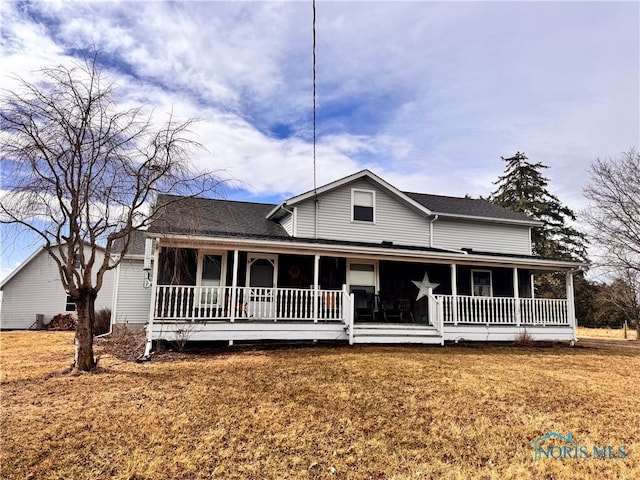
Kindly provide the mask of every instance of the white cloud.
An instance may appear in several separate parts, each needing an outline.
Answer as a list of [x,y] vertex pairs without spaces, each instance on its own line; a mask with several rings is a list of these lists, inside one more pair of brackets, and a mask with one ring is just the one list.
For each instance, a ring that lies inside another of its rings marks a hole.
[[[598,157],[611,156],[640,144],[640,7],[637,3],[545,2],[317,2],[318,141],[317,156],[319,184],[368,167],[402,189],[456,195],[487,195],[503,168],[500,158],[524,150],[531,160],[548,164],[552,190],[575,209],[583,205],[581,190],[589,163]],[[161,119],[171,110],[179,118],[197,117],[200,121],[194,128],[207,151],[197,153],[195,161],[208,168],[223,169],[254,199],[284,197],[312,187],[311,104],[311,8],[308,2],[153,2],[74,2],[2,3],[2,49],[0,56],[4,70],[30,78],[37,67],[67,60],[73,48],[95,44],[106,56],[110,77],[120,85],[125,105],[147,104]],[[3,76],[2,85],[9,88],[13,82]]]

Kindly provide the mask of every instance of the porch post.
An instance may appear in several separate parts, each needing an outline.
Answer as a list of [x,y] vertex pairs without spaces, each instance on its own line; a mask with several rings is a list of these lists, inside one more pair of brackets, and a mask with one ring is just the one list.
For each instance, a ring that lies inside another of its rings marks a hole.
[[314,261],[314,280],[313,311],[313,315],[314,323],[318,323],[318,292],[319,284],[318,286],[319,280],[319,264],[320,256],[315,254]]
[[452,305],[452,311],[451,309],[453,323],[456,327],[458,322],[458,315],[457,292],[457,266],[455,263],[451,265],[451,283]]
[[566,274],[566,286],[567,308],[567,316],[569,323],[572,328],[573,332],[573,341],[577,341],[577,331],[575,314],[574,293],[573,271],[568,271]]
[[152,337],[154,319],[156,312],[157,280],[158,274],[159,252],[160,248],[158,244],[158,238],[153,243],[154,249],[154,253],[152,271],[151,292],[151,296],[149,314],[149,319],[147,333],[147,337],[144,355],[144,357],[149,357],[151,352],[153,336]]
[[514,309],[516,325],[519,327],[521,323],[521,304],[519,296],[519,287],[518,272],[518,268],[514,266],[513,273],[513,281],[514,303]]
[[533,271],[530,275],[531,289],[531,298],[534,299],[535,297],[535,283]]
[[235,320],[237,304],[237,281],[238,269],[239,251],[234,249],[233,261],[232,284],[231,301],[230,318],[230,322],[234,322]]

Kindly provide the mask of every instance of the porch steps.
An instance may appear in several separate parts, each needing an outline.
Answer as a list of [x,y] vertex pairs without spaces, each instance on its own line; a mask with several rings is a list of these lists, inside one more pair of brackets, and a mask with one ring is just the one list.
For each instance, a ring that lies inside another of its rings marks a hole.
[[354,344],[404,344],[408,343],[427,344],[442,344],[442,337],[433,326],[426,325],[394,324],[355,324],[353,338]]

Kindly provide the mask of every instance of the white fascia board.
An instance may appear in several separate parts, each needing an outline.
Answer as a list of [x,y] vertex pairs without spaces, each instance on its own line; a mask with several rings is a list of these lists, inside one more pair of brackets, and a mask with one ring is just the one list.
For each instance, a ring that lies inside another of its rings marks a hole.
[[[0,290],[16,275],[27,265],[42,251],[46,251],[43,245],[36,250],[25,260],[12,271],[0,284]],[[56,244],[51,244],[51,248],[57,247],[65,244]],[[104,251],[104,247],[97,245],[96,246],[97,249]],[[86,242],[84,242],[85,246],[91,246]]]
[[14,269],[0,284],[0,290],[14,277],[34,259],[39,253],[44,251],[44,247],[40,247],[35,251],[25,260]]
[[286,202],[281,202],[270,211],[266,216],[267,219],[271,219],[272,217],[273,216],[286,205]]
[[313,197],[318,194],[335,189],[350,182],[366,176],[367,173],[372,174],[367,170],[363,170],[329,183],[318,188],[298,195],[288,199],[283,202],[284,204],[291,205],[295,204]]
[[269,220],[279,211],[287,206],[292,206],[315,196],[342,186],[361,178],[366,177],[401,200],[415,209],[429,216],[438,215],[442,217],[482,221],[497,223],[517,225],[536,226],[540,226],[544,224],[536,220],[519,220],[459,214],[444,213],[431,210],[413,199],[369,170],[363,170],[320,187],[318,189],[309,191],[286,200],[279,204],[266,215]]
[[293,242],[278,240],[260,240],[226,237],[186,236],[167,234],[156,234],[160,240],[170,241],[170,246],[190,248],[200,245],[205,246],[214,244],[221,249],[232,249],[243,247],[254,252],[269,253],[290,253],[309,254],[323,253],[354,258],[370,258],[411,261],[417,261],[449,264],[506,267],[526,267],[542,270],[574,270],[584,268],[588,265],[579,262],[513,257],[507,257],[484,255],[447,252],[438,252],[403,249],[391,249],[380,247],[368,247],[348,245],[333,245],[318,243]]
[[291,198],[284,202],[285,205],[294,205],[315,196],[342,186],[361,178],[366,177],[414,208],[427,215],[433,215],[433,212],[418,202],[417,202],[387,182],[370,171],[366,169],[353,174],[330,183],[316,189]]

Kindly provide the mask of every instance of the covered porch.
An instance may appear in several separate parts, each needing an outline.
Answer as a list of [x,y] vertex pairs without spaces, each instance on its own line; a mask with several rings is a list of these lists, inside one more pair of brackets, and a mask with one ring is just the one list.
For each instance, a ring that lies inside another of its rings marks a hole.
[[373,254],[316,248],[314,252],[297,249],[246,248],[224,249],[218,244],[189,245],[155,242],[151,275],[152,298],[148,334],[148,350],[153,340],[176,340],[182,335],[191,340],[253,341],[258,340],[342,340],[351,343],[442,343],[446,340],[512,340],[525,330],[538,340],[575,340],[572,271],[566,268],[566,299],[534,298],[533,274],[548,267],[493,262],[485,264],[461,254],[454,260],[421,253],[406,256],[390,255],[386,252]]

